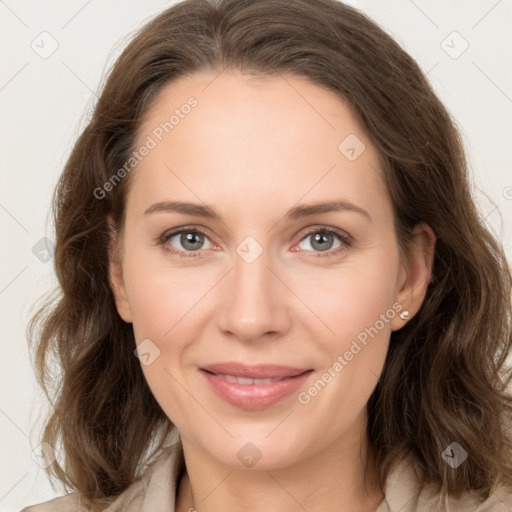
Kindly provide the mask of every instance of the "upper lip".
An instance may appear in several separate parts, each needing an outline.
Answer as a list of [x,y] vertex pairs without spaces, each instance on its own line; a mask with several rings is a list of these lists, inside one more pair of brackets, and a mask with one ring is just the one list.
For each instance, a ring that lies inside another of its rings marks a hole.
[[297,376],[309,370],[308,368],[298,368],[280,365],[272,364],[247,365],[238,363],[226,362],[224,363],[219,363],[202,366],[201,369],[217,374],[220,374],[257,379],[272,378],[284,378]]

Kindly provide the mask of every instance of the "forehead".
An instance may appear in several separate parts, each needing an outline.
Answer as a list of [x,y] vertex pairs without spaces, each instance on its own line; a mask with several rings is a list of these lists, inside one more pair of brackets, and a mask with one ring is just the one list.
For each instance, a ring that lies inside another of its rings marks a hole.
[[156,201],[178,196],[183,200],[200,199],[208,203],[238,205],[250,216],[258,205],[267,204],[273,197],[275,205],[292,206],[302,198],[313,201],[349,198],[363,207],[383,210],[390,207],[379,167],[378,155],[345,101],[333,92],[304,78],[291,75],[279,75],[262,78],[226,71],[220,72],[203,72],[180,78],[166,85],[159,93],[145,117],[138,134],[138,147],[150,141],[152,147],[136,166],[132,188],[139,190],[137,195]]

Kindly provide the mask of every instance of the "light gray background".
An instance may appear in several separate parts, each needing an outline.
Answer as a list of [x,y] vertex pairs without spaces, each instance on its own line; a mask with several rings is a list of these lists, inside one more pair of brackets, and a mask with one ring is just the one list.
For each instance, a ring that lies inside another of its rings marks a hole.
[[[0,78],[1,138],[3,149],[1,157],[0,222],[2,237],[0,248],[0,310],[2,330],[0,368],[0,511],[17,511],[26,505],[41,502],[64,492],[50,488],[43,470],[31,456],[32,450],[38,447],[44,402],[37,388],[26,345],[25,329],[35,301],[54,284],[51,262],[46,262],[40,240],[46,236],[53,241],[49,212],[51,193],[71,148],[92,108],[103,77],[132,34],[149,19],[174,2],[159,0],[137,2],[133,0],[102,2],[95,0],[72,1],[0,0],[0,45],[3,50]],[[352,4],[368,14],[392,34],[421,65],[462,130],[482,216],[501,240],[510,259],[512,252],[512,150],[512,77],[511,54],[512,0],[506,0],[384,0],[380,1],[352,0]],[[57,43],[58,47],[52,55],[47,55]]]

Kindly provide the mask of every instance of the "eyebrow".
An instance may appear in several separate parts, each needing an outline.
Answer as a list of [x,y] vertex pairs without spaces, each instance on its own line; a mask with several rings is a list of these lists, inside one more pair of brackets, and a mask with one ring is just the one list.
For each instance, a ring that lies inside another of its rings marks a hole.
[[[308,203],[295,206],[288,210],[284,216],[285,219],[296,220],[312,215],[332,212],[351,211],[361,214],[371,221],[372,219],[369,213],[362,208],[346,200],[338,200],[334,201]],[[150,206],[143,214],[146,215],[158,212],[180,213],[222,221],[221,217],[215,212],[213,208],[207,205],[180,201],[167,201],[156,203]]]

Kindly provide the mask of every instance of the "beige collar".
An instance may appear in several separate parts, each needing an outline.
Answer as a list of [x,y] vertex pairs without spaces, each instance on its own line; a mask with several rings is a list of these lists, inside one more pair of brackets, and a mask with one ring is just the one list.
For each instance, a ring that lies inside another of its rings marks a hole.
[[[385,498],[374,512],[430,512],[435,511],[458,512],[512,512],[512,490],[496,492],[482,504],[474,492],[465,493],[458,499],[452,498],[444,502],[440,501],[438,488],[434,483],[420,488],[419,473],[413,457],[409,455],[396,462],[385,483]],[[104,512],[155,512],[160,511],[175,512],[175,501],[178,482],[185,468],[182,445],[179,439],[162,451],[160,455],[147,469],[144,475],[127,488]]]

